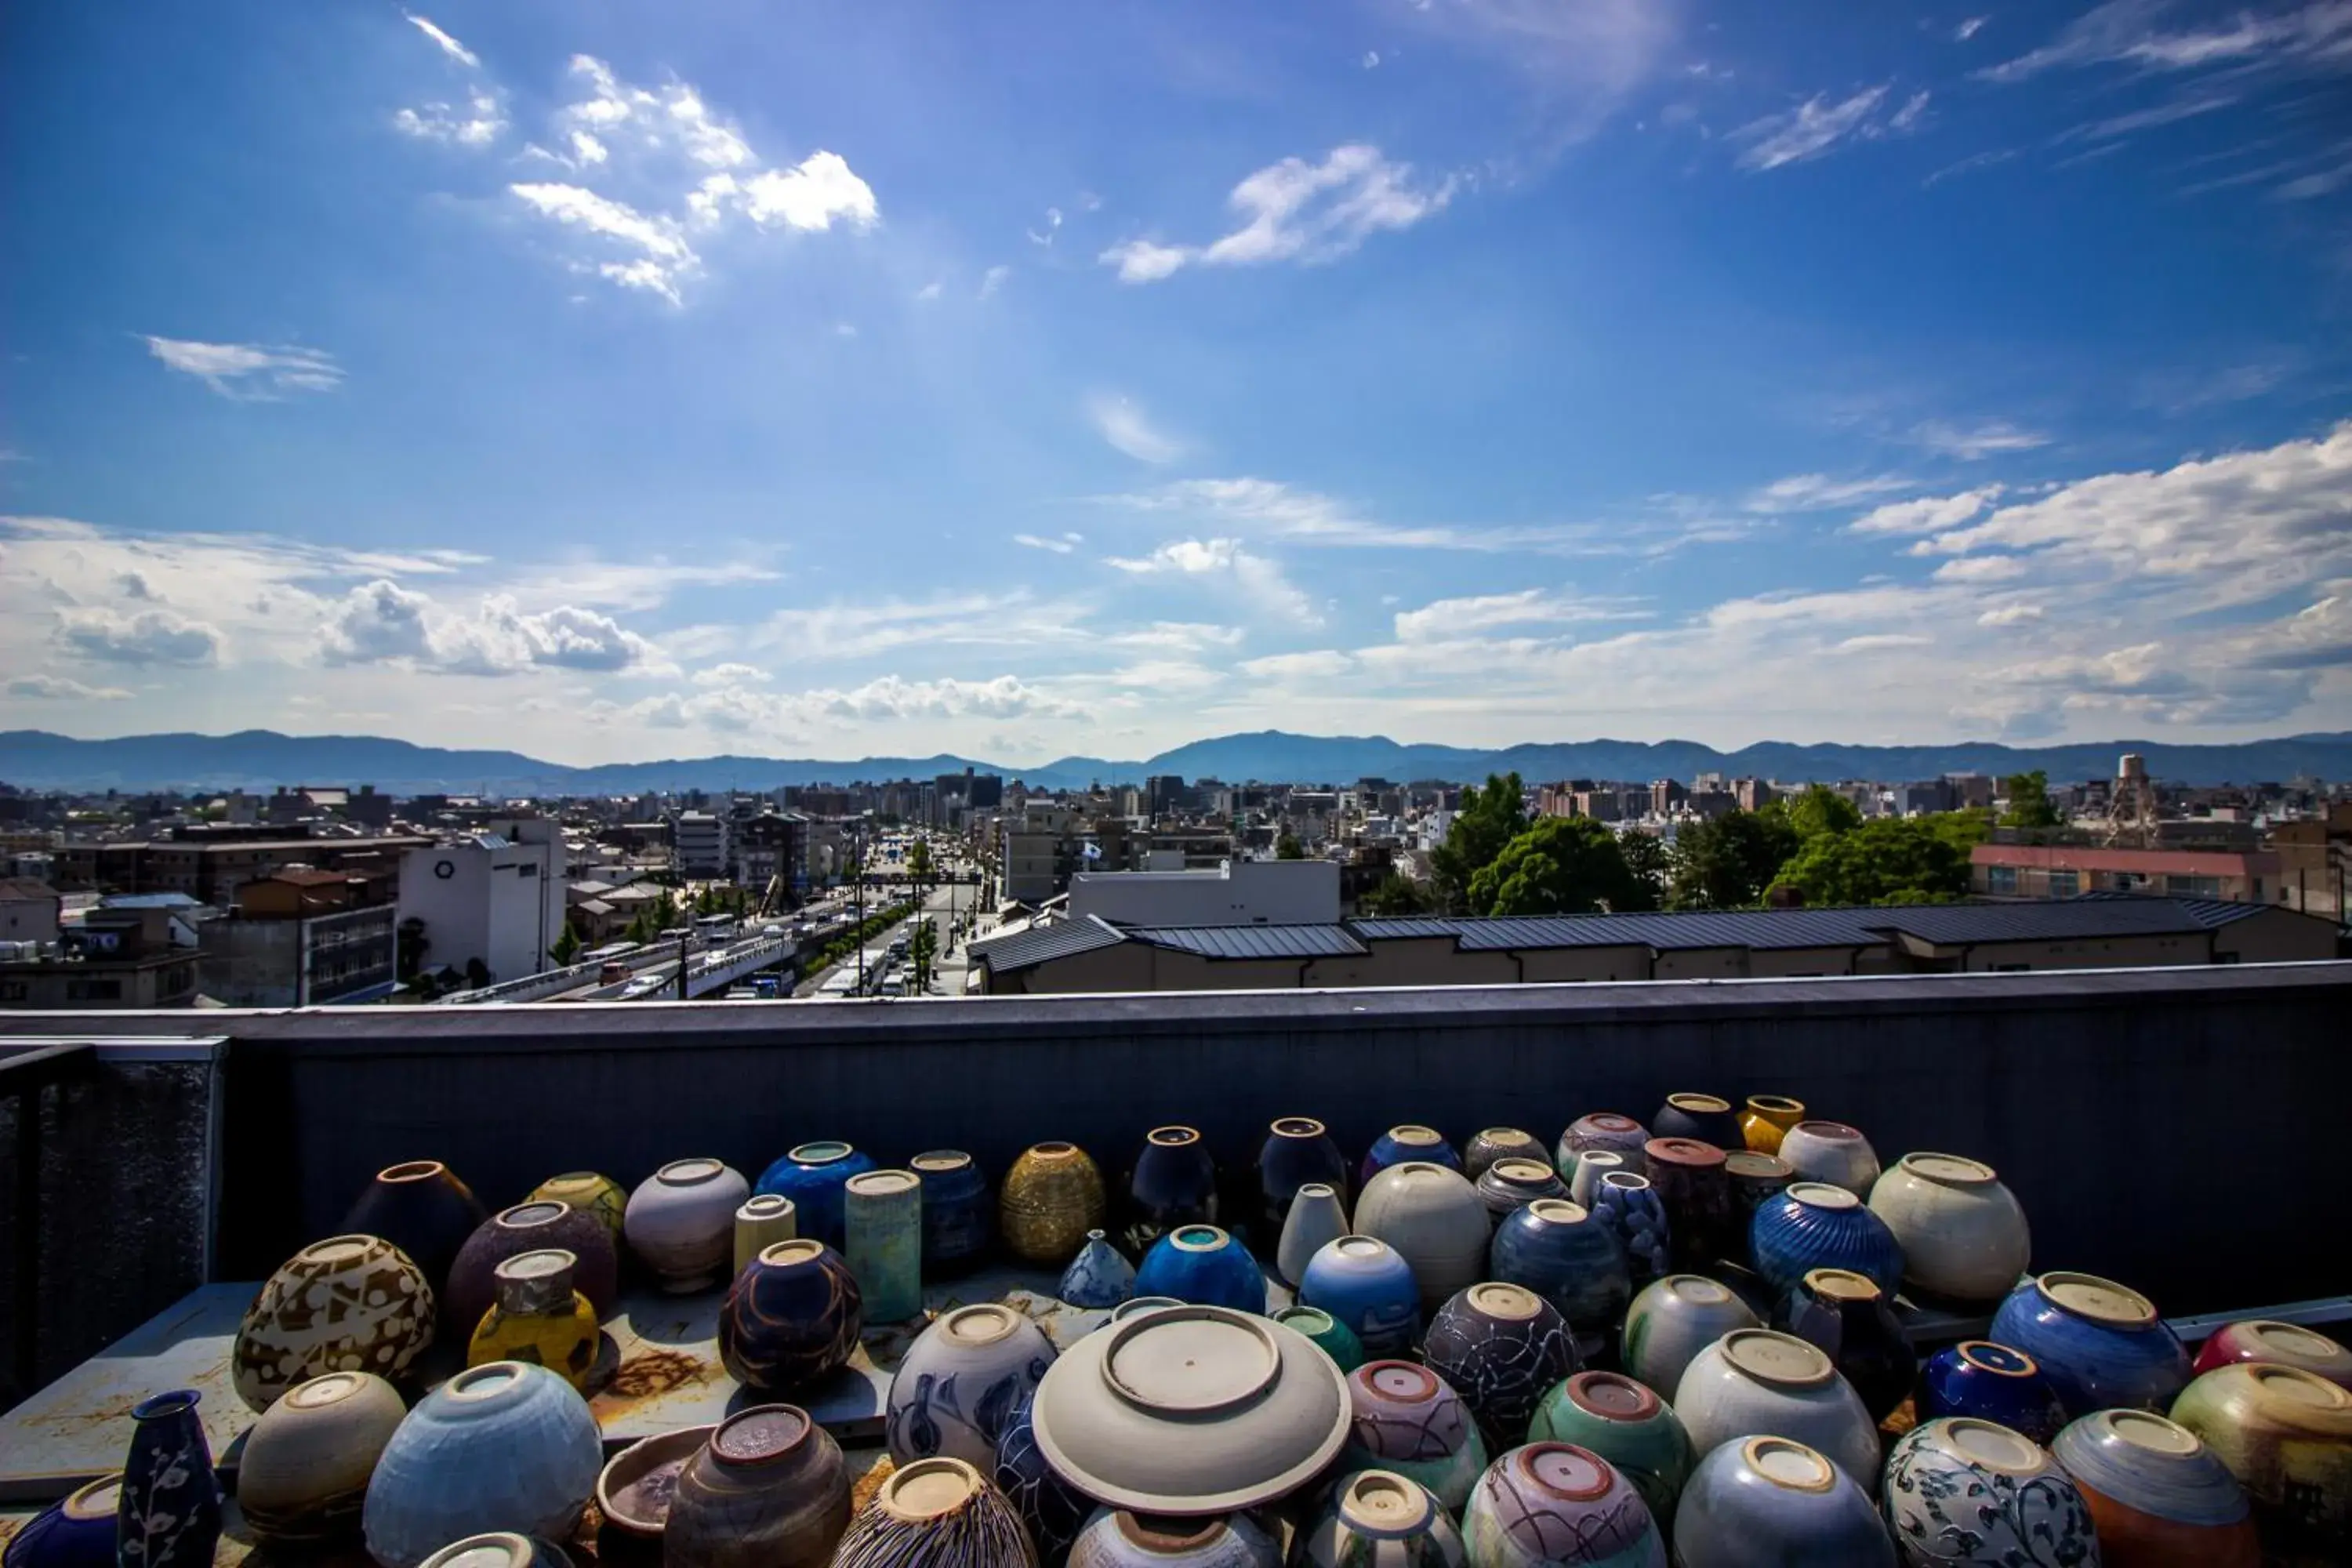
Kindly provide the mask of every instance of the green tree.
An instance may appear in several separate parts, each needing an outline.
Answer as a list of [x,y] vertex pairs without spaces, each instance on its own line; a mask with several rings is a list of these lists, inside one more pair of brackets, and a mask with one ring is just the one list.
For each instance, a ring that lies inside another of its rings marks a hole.
[[1618,834],[1620,850],[1630,870],[1650,888],[1654,904],[1664,897],[1671,868],[1670,852],[1662,836],[1635,829]]
[[1941,902],[1962,897],[1969,888],[1969,853],[1953,840],[1951,826],[1928,817],[1873,819],[1847,832],[1822,836],[1807,843],[1781,869],[1774,885],[1790,889],[1807,905],[1822,906]]
[[930,882],[933,872],[932,854],[928,839],[918,838],[908,851],[906,865],[908,878],[919,889]]
[[1284,860],[1297,860],[1305,858],[1304,848],[1297,837],[1286,828],[1278,837],[1276,847],[1276,858]]
[[938,931],[935,923],[927,920],[918,922],[909,942],[908,957],[914,974],[915,988],[919,993],[927,989],[931,976],[938,947]]
[[1433,877],[1441,903],[1450,910],[1471,908],[1470,889],[1473,879],[1528,829],[1522,780],[1515,771],[1506,776],[1490,774],[1485,785],[1465,790],[1461,808],[1450,826],[1445,842],[1432,852]]
[[567,967],[574,962],[582,947],[581,940],[572,927],[567,923],[549,951],[548,956],[557,967]]
[[1654,889],[1628,867],[1615,834],[1604,825],[1588,818],[1545,817],[1508,842],[1493,861],[1472,876],[1466,896],[1471,911],[1480,915],[1523,916],[1647,910],[1655,908]]
[[1671,850],[1670,907],[1685,910],[1743,908],[1759,904],[1783,864],[1801,847],[1798,831],[1779,815],[1735,811],[1715,819],[1685,825],[1678,831]]
[[633,917],[625,932],[625,940],[634,944],[643,945],[648,942],[653,933],[653,929],[648,922],[646,911],[641,907]]
[[2003,783],[2008,806],[1999,818],[2000,826],[2025,829],[2042,829],[2061,826],[2062,818],[2049,798],[2047,771],[2039,769],[2008,776]]
[[1822,784],[1813,783],[1796,795],[1769,803],[1758,815],[1784,820],[1802,842],[1825,834],[1845,832],[1861,825],[1861,813],[1853,801]]
[[1398,918],[1425,913],[1429,908],[1429,900],[1421,885],[1399,871],[1391,870],[1382,880],[1359,900],[1360,911],[1365,916],[1376,918]]

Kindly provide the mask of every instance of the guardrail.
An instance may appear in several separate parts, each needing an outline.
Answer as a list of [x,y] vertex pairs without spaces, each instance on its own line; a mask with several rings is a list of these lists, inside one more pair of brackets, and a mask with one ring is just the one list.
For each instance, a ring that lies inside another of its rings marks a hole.
[[0,1097],[15,1100],[16,1157],[14,1207],[14,1341],[12,1361],[16,1387],[28,1392],[37,1384],[41,1274],[41,1188],[43,1127],[43,1090],[89,1070],[97,1059],[96,1046],[86,1041],[39,1047],[0,1058]]

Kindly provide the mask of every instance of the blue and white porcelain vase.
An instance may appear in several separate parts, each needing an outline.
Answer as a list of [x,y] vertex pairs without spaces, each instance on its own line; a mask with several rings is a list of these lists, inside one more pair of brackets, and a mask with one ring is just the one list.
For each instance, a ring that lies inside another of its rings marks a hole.
[[887,1437],[893,1460],[899,1465],[943,1455],[962,1459],[986,1472],[993,1469],[1003,1432],[1015,1410],[1030,1396],[1056,1356],[1044,1331],[1019,1311],[1000,1303],[985,1303],[950,1311],[923,1331],[901,1358],[887,1396]]
[[1062,1275],[1056,1294],[1068,1306],[1089,1310],[1112,1308],[1133,1295],[1137,1271],[1108,1240],[1106,1233],[1098,1229],[1088,1232],[1087,1242]]
[[135,1424],[118,1497],[116,1547],[121,1568],[209,1568],[222,1528],[222,1493],[197,1409],[200,1394],[189,1389],[148,1397],[131,1409]]
[[1847,1188],[1829,1184],[1800,1181],[1758,1205],[1750,1223],[1748,1244],[1754,1268],[1778,1297],[1794,1289],[1813,1268],[1834,1268],[1864,1275],[1891,1299],[1899,1289],[1903,1272],[1903,1251],[1885,1222]]
[[1267,1304],[1265,1276],[1247,1248],[1219,1226],[1197,1225],[1181,1226],[1156,1243],[1137,1272],[1133,1293],[1172,1297],[1189,1303],[1223,1307],[1263,1314]]
[[1376,1237],[1349,1235],[1324,1246],[1309,1260],[1298,1288],[1298,1303],[1320,1309],[1354,1333],[1369,1361],[1407,1354],[1421,1330],[1420,1293],[1412,1268],[1394,1249]]
[[1626,1258],[1631,1284],[1636,1290],[1669,1272],[1671,1237],[1665,1208],[1645,1176],[1621,1171],[1605,1173],[1592,1191],[1590,1210],[1615,1236]]
[[1984,1565],[1988,1568],[2098,1568],[2102,1557],[2091,1514],[2078,1489],[2039,1445],[2009,1428],[1969,1417],[1937,1419],[1914,1428],[1895,1444],[1886,1463],[1881,1506],[1906,1568],[1935,1568],[1946,1564]]
[[1099,1505],[1061,1479],[1049,1466],[1037,1444],[1032,1416],[1034,1392],[1021,1401],[1000,1435],[992,1479],[1013,1503],[1028,1530],[1041,1564],[1059,1563]]

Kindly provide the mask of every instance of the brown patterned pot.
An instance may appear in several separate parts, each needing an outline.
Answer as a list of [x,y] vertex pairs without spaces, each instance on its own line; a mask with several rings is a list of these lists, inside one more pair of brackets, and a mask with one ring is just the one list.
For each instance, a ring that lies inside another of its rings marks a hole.
[[273,1273],[244,1316],[232,1351],[232,1377],[238,1394],[254,1409],[265,1410],[297,1384],[331,1372],[368,1372],[396,1380],[432,1340],[436,1319],[435,1296],[422,1271],[403,1251],[379,1237],[354,1234],[331,1237],[305,1247]]

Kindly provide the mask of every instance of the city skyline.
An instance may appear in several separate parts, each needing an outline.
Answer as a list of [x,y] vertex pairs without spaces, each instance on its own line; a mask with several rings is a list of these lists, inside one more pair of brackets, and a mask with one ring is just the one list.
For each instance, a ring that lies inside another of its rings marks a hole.
[[1579,734],[1709,742],[2220,742],[2352,727],[2352,163],[2327,115],[2352,72],[2352,15],[2327,4],[1932,8],[1864,19],[1846,7],[1370,0],[1297,19],[1244,6],[959,9],[818,5],[779,17],[452,1],[416,8],[233,5],[122,28],[74,5],[26,6],[5,58],[10,351],[0,388],[0,730],[369,732],[576,763],[704,753],[1145,757],[1198,736],[1276,728],[1489,748]]

